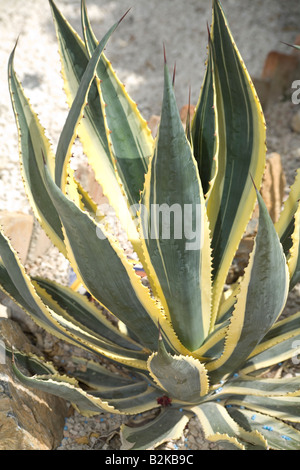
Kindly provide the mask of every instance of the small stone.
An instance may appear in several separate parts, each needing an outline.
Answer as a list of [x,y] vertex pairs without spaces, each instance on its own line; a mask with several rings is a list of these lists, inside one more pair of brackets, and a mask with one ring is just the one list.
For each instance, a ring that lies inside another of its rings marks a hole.
[[22,263],[25,263],[30,245],[32,235],[33,231],[33,227],[34,221],[33,216],[19,212],[14,212],[2,211],[0,214],[0,224],[3,228],[5,235],[10,238],[12,246],[17,252]]
[[160,120],[160,116],[156,115],[152,115],[149,120],[148,122],[148,126],[151,131],[153,137],[156,137]]
[[194,105],[184,105],[180,110],[180,116],[184,129],[186,126],[187,120],[189,114],[190,125],[196,108]]
[[87,445],[89,444],[89,438],[87,436],[83,436],[81,437],[75,438],[75,442],[78,444]]
[[8,318],[8,311],[7,307],[1,304],[0,305],[0,318]]
[[299,111],[293,115],[291,123],[292,130],[297,133],[300,133],[300,111]]

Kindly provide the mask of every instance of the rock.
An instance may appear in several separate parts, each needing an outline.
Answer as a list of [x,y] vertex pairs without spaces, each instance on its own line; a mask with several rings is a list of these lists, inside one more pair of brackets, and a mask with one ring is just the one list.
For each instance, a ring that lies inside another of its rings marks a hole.
[[[6,356],[0,365],[0,450],[54,450],[60,443],[63,436],[63,429],[68,410],[67,403],[63,400],[55,396],[26,387],[17,380],[11,369],[11,360]],[[13,345],[18,349],[40,355],[39,351],[30,343],[16,322],[6,319],[0,319],[0,342]]]
[[300,133],[300,111],[297,111],[293,116],[292,118],[291,125],[293,131],[297,133]]
[[6,310],[7,317],[16,322],[21,328],[24,333],[36,336],[38,332],[42,330],[19,305],[18,305],[8,296],[0,290],[0,301],[2,305]]
[[[260,191],[273,222],[274,224],[278,220],[282,207],[286,181],[279,154],[274,152],[267,155],[266,162],[266,166]],[[226,282],[228,284],[234,283],[244,272],[244,270],[248,264],[249,256],[253,248],[254,238],[257,232],[259,211],[257,203],[251,219],[248,224],[244,235],[240,243],[227,277]]]
[[152,115],[149,120],[148,122],[148,126],[151,131],[153,137],[156,137],[160,120],[160,116],[156,115]]
[[0,318],[8,318],[9,316],[8,312],[8,308],[4,305],[0,304]]
[[195,112],[196,107],[193,105],[184,105],[180,110],[180,117],[184,127],[185,128],[186,126],[188,115],[189,112],[190,123],[191,123],[193,116]]
[[38,258],[46,254],[52,245],[51,241],[44,231],[40,225],[36,226],[32,237],[30,249],[28,254],[28,258],[30,258],[35,261]]
[[263,109],[264,110],[266,110],[269,101],[270,89],[271,81],[272,80],[259,77],[260,78],[253,78],[253,84],[260,102]]
[[80,162],[75,173],[76,178],[80,183],[86,192],[87,191],[94,202],[99,205],[108,203],[108,199],[104,196],[102,187],[100,185],[95,179],[95,175],[91,167],[84,163]]
[[[283,53],[273,50],[268,53],[265,60],[261,76],[253,79],[254,86],[256,90],[262,106],[265,112],[270,103],[281,98],[287,94],[291,88],[291,85],[294,80],[298,79],[300,71],[300,53],[293,48],[287,46],[287,53]],[[293,44],[299,45],[300,39],[300,35],[294,39]]]
[[[286,180],[283,168],[281,162],[281,158],[279,154],[275,152],[266,155],[266,165],[261,187],[260,192],[263,198],[273,222],[276,223],[279,217],[282,208],[285,191]],[[246,233],[247,236],[255,234],[257,226],[259,214],[258,206],[257,204],[252,217],[247,228]]]
[[9,237],[14,248],[19,254],[20,259],[22,263],[25,263],[30,245],[31,237],[33,232],[33,228],[34,220],[33,216],[19,212],[14,212],[2,211],[0,214],[0,224],[3,228],[5,235]]
[[268,99],[272,100],[280,98],[289,90],[293,81],[298,78],[300,67],[300,63],[299,56],[291,53],[287,54],[281,53],[277,51],[270,51],[266,58],[263,69],[261,79],[270,81],[270,87]]
[[274,152],[267,155],[266,163],[266,167],[263,179],[261,190],[261,194],[268,209],[270,215],[274,223],[276,223],[279,217],[282,207],[286,182],[286,180],[281,162],[281,158],[279,154]]

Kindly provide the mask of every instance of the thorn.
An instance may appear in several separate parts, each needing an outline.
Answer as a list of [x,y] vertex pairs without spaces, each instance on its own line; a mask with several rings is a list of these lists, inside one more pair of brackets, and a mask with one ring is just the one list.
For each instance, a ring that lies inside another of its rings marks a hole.
[[257,193],[258,191],[256,185],[252,176],[250,172],[249,174],[251,179],[254,187],[256,191]]
[[293,48],[297,50],[299,50],[299,46],[297,45],[295,45],[283,42],[284,41],[280,41],[281,43]]
[[119,25],[128,13],[131,9],[130,7],[121,18],[118,22],[118,26]]
[[207,26],[208,38],[208,42],[212,41],[211,40],[211,38],[209,26],[207,21]]
[[163,43],[164,58],[164,62],[166,65],[167,62],[166,57],[166,53],[165,44]]
[[176,68],[176,63],[175,61],[173,72],[172,84],[173,88],[175,86],[175,82]]
[[294,47],[294,45],[287,43],[283,41],[280,41],[281,43],[290,47]]

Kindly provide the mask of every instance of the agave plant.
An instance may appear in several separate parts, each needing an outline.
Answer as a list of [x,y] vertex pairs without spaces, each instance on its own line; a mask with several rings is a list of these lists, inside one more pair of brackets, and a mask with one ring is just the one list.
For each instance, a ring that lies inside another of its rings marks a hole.
[[[198,416],[207,439],[235,449],[299,449],[300,434],[293,424],[300,421],[300,377],[273,377],[265,373],[273,366],[298,354],[300,334],[300,312],[285,318],[281,317],[288,293],[300,279],[299,253],[300,183],[298,173],[277,225],[273,224],[259,191],[265,167],[266,149],[266,128],[261,107],[249,75],[234,41],[219,0],[212,1],[212,23],[209,34],[206,71],[193,121],[184,128],[177,108],[173,83],[165,56],[162,107],[158,136],[154,139],[136,104],[128,95],[103,51],[108,40],[120,22],[115,23],[99,43],[95,37],[82,0],[82,40],[50,0],[59,45],[66,96],[70,108],[55,153],[17,78],[13,65],[14,49],[9,60],[9,87],[19,133],[21,167],[25,186],[34,214],[56,247],[67,257],[80,283],[98,304],[91,303],[80,292],[46,279],[29,277],[4,232],[0,237],[0,279],[2,287],[39,325],[55,336],[94,353],[99,360],[90,361],[74,356],[75,371],[72,376],[62,375],[49,363],[20,351],[14,351],[13,369],[21,382],[64,398],[86,416],[104,412],[132,415],[155,409],[155,418],[140,427],[121,426],[122,449],[151,449],[168,440],[180,437],[191,416]],[[76,179],[70,164],[72,147],[77,136],[81,141],[84,153],[146,273],[149,285],[145,285],[104,219],[99,218],[97,205]],[[225,291],[226,277],[256,203],[259,207],[259,225],[247,268],[237,284]],[[103,357],[121,366],[129,375],[116,375],[107,367]],[[31,373],[27,375],[20,366],[25,360]],[[113,322],[103,312],[110,312]]]

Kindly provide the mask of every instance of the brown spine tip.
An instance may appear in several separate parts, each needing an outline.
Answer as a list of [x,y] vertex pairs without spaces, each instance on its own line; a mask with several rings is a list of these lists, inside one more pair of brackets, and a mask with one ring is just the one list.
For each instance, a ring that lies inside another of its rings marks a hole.
[[207,21],[207,26],[208,38],[208,42],[212,41],[211,40],[211,36],[208,22]]
[[173,71],[172,84],[173,88],[175,86],[175,82],[176,70],[176,62],[175,62]]
[[165,44],[163,42],[163,46],[164,58],[164,63],[166,64],[167,63],[166,54]]
[[118,22],[118,26],[120,24],[125,17],[129,12],[131,9],[130,7],[120,19]]
[[252,183],[256,191],[257,193],[258,191],[258,190],[255,183],[251,173],[249,173],[250,177],[252,181]]

